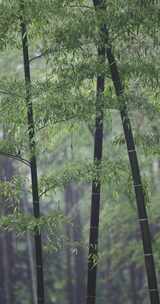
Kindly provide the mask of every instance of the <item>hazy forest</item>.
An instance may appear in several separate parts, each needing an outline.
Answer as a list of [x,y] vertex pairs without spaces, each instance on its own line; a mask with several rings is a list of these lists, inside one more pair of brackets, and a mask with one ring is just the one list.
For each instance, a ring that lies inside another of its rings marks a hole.
[[0,304],[160,304],[158,289],[160,282],[160,79],[160,0],[0,0]]

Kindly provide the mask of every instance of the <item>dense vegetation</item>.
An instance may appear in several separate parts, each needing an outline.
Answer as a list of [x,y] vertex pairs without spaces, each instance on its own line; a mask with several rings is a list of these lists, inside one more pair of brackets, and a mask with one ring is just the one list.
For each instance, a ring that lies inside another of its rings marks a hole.
[[0,303],[32,304],[84,304],[122,303],[131,304],[159,304],[158,287],[160,276],[160,237],[159,233],[160,181],[160,130],[159,126],[160,104],[159,64],[160,46],[160,1],[144,0],[92,0],[0,0],[0,186],[1,210],[0,223]]

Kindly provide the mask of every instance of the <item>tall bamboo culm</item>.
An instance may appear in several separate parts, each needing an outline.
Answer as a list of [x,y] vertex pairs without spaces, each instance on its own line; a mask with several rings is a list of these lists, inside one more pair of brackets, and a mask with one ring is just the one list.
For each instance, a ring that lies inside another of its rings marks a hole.
[[[99,221],[100,206],[101,186],[101,182],[93,180],[92,183],[91,206],[90,228],[89,243],[88,269],[87,288],[87,299],[86,304],[95,304],[96,300],[96,291],[97,269],[97,264],[96,260],[98,259],[98,243]],[[96,99],[96,118],[95,122],[94,145],[94,161],[95,165],[100,165],[102,159],[103,141],[103,97],[105,82],[105,77],[103,73],[101,73],[97,76]],[[99,31],[99,38],[97,58],[99,63],[105,66],[106,55],[105,42],[103,38],[103,26],[100,26]],[[97,6],[99,1],[94,1],[97,2]]]
[[[30,66],[29,57],[28,44],[27,31],[24,16],[24,11],[23,0],[21,3],[22,14],[21,17],[21,24],[22,44],[23,52],[24,74],[25,78],[26,98],[27,115],[28,121],[29,146],[30,152],[30,157],[31,177],[32,187],[33,209],[34,216],[36,219],[40,218],[40,206],[39,201],[38,184],[37,165],[36,154],[35,131],[35,127],[33,113],[33,109],[31,95],[31,85]],[[44,295],[44,287],[43,270],[42,247],[41,234],[36,227],[35,229],[34,236],[35,243],[36,267],[37,289],[37,300],[38,304],[45,304]]]
[[154,260],[152,248],[152,244],[150,231],[147,213],[145,202],[145,196],[141,178],[140,170],[136,151],[135,146],[131,124],[130,120],[128,115],[127,106],[124,100],[124,90],[119,73],[114,55],[113,55],[111,46],[107,48],[107,56],[110,68],[111,74],[112,79],[117,97],[120,101],[120,113],[121,117],[127,149],[131,170],[136,199],[138,214],[138,216],[143,244],[144,257],[148,284],[148,288],[150,299],[150,304],[159,304],[159,296],[157,280]]
[[[121,120],[122,122],[127,149],[130,165],[133,180],[133,184],[135,192],[138,216],[141,232],[146,272],[148,284],[148,288],[150,299],[150,304],[159,304],[159,296],[157,280],[154,260],[152,248],[152,244],[150,231],[145,201],[144,189],[142,184],[140,171],[134,139],[130,120],[128,114],[127,106],[125,102],[124,95],[124,88],[121,80],[116,61],[113,54],[111,45],[109,45],[109,35],[107,25],[103,23],[103,34],[102,39],[101,46],[106,46],[106,55],[110,68],[111,76],[117,97],[119,99]],[[105,10],[105,5],[106,5],[104,0],[93,0],[94,7],[96,12],[98,12],[99,16],[103,15],[103,10]],[[90,304],[95,304],[95,292],[93,301],[87,302]],[[96,287],[91,279],[94,291]]]

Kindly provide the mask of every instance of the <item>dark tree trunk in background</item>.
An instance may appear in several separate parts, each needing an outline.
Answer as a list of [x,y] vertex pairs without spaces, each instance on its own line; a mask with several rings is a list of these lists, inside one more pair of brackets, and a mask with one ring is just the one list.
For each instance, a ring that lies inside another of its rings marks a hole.
[[77,251],[74,255],[74,259],[75,277],[75,304],[84,304],[85,298],[85,256],[84,249],[82,243],[83,243],[82,226],[80,210],[79,205],[79,201],[81,196],[79,190],[75,187],[72,185],[73,205],[74,210],[73,221],[73,239],[76,244]]
[[1,243],[0,252],[0,303],[5,303],[5,299],[4,278],[5,269],[4,268],[4,248],[3,250],[4,246],[3,242],[4,240],[3,234],[1,231],[0,236],[0,245]]
[[[70,245],[72,241],[72,227],[71,223],[67,223],[66,226],[67,248],[66,246],[66,287],[67,303],[70,304],[74,304],[74,297],[73,278],[73,256],[71,253],[71,245]],[[73,205],[73,201],[71,184],[68,184],[65,189],[64,193],[65,209],[65,214],[68,219],[71,215]]]
[[[27,247],[28,259],[27,257],[28,279],[29,283],[30,291],[32,295],[32,303],[35,304],[37,303],[37,299],[36,284],[36,277],[34,265],[34,259],[33,248],[33,244],[32,237],[29,231],[27,231],[25,236],[26,238]],[[25,214],[28,214],[29,212],[28,203],[28,199],[25,187],[23,190],[24,196],[22,199],[21,204],[22,204],[22,208]]]
[[[85,299],[85,258],[84,249],[82,245],[83,236],[82,235],[82,228],[80,211],[78,205],[80,199],[80,195],[79,190],[75,188],[73,184],[69,183],[66,187],[65,192],[65,212],[66,216],[71,218],[73,225],[69,224],[66,225],[66,234],[67,238],[71,244],[73,243],[73,248],[72,245],[67,245],[66,252],[67,263],[66,268],[66,278],[67,276],[66,289],[67,293],[68,303],[83,304]],[[70,251],[73,250],[73,253]],[[74,247],[75,244],[75,249]]]
[[68,303],[80,304],[84,304],[85,292],[85,279],[84,281],[85,267],[84,263],[85,259],[84,254],[84,249],[81,243],[83,238],[82,235],[82,228],[80,211],[78,205],[80,198],[80,194],[78,190],[71,182],[66,186],[64,195],[65,205],[65,215],[72,220],[73,227],[70,223],[66,225],[66,233],[67,239],[72,245],[68,244],[66,250],[66,258],[67,262],[66,269],[66,275],[67,279],[66,284],[66,288]]
[[[15,245],[14,232],[3,232],[1,233],[2,243],[1,249],[2,251],[2,261],[1,261],[3,265],[1,266],[4,272],[3,275],[3,288],[2,295],[4,292],[4,296],[2,296],[4,299],[4,303],[9,304],[15,303],[14,300],[14,288],[16,283],[15,268]],[[2,179],[4,179],[4,181],[10,181],[12,178],[14,174],[13,164],[12,160],[11,160],[4,157],[2,159],[2,164],[3,172]],[[1,206],[3,215],[7,215],[12,214],[15,206],[14,200],[9,200],[4,197],[3,199],[2,197],[2,206]],[[7,130],[3,129],[3,136],[5,139],[6,135],[6,131]]]
[[[115,288],[113,280],[112,259],[112,258],[110,254],[109,255],[107,258],[106,265],[106,283],[104,287],[106,291],[106,302],[112,304],[116,303],[118,295],[119,295],[119,290],[116,285],[116,288]],[[107,247],[109,253],[111,251],[112,243],[112,237],[110,232],[108,232],[107,241]]]
[[[28,48],[28,43],[26,25],[24,22],[24,18],[25,17],[21,17],[21,23],[22,43],[23,51],[24,73],[25,77],[26,95],[26,102],[28,122],[29,144],[30,153],[31,175],[32,189],[33,205],[33,209],[34,215],[36,219],[40,218],[40,207],[39,202],[38,183],[37,168],[36,153],[35,134],[35,130],[33,114],[33,109],[31,95],[31,85],[30,68]],[[44,299],[44,291],[43,270],[42,249],[41,234],[38,230],[38,228],[35,228],[34,238],[35,240],[35,246],[36,264],[37,286],[37,298],[38,304],[44,304],[45,300]],[[22,16],[23,16],[24,7],[23,6],[23,1],[21,1],[22,7]]]
[[[65,205],[65,212],[66,216],[70,219],[71,223],[66,225],[66,236],[70,243],[66,249],[66,255],[67,261],[66,270],[67,274],[66,289],[67,293],[68,303],[80,304],[84,304],[85,298],[85,254],[84,249],[82,244],[83,242],[83,235],[82,228],[81,215],[79,206],[79,202],[84,192],[83,187],[79,188],[78,186],[71,182],[65,187],[64,197]],[[72,142],[73,138],[71,136],[71,144],[69,150],[65,148],[65,158],[71,161],[75,160],[74,159],[74,151]]]
[[137,282],[136,271],[136,267],[134,261],[129,267],[130,283],[130,296],[132,303],[133,304],[138,304],[138,298],[137,287],[139,288],[136,283]]
[[[142,290],[143,289],[145,284],[144,267],[139,267],[137,273],[137,285],[139,290]],[[139,303],[140,304],[144,302],[144,299],[146,299],[146,289],[142,292],[144,293],[139,293],[138,291]]]
[[[14,303],[12,289],[12,284],[11,280],[12,274],[12,268],[9,267],[11,266],[10,263],[9,250],[7,234],[8,233],[4,232],[2,234],[2,244],[1,249],[3,253],[3,261],[2,259],[3,265],[3,272],[4,270],[3,277],[3,281],[2,298],[4,299],[4,303],[9,304]],[[13,268],[13,265],[12,266]]]
[[[98,259],[98,240],[99,222],[100,204],[101,182],[93,180],[92,184],[91,207],[90,229],[89,242],[88,268],[87,289],[87,299],[86,304],[95,304],[96,298],[96,289],[97,267],[97,262],[94,261]],[[105,82],[105,78],[102,72],[97,76],[96,113],[95,129],[94,140],[94,161],[95,165],[100,164],[102,159],[103,139],[103,112],[102,108],[104,87]],[[106,54],[105,46],[105,42],[103,38],[103,26],[101,26],[99,30],[99,34],[98,53],[97,57],[99,62],[102,66],[105,65],[105,52]],[[93,1],[96,9],[101,9],[100,1],[96,0],[98,1]]]

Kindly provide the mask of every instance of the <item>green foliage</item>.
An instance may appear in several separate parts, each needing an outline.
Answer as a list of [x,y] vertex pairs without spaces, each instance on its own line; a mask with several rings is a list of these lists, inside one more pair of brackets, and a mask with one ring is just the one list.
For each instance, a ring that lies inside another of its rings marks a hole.
[[[98,291],[101,290],[102,301],[98,298],[97,303],[115,303],[106,293],[106,284],[112,281],[116,282],[109,288],[118,292],[119,303],[131,303],[130,285],[129,280],[130,267],[136,264],[137,282],[143,267],[143,257],[131,176],[128,164],[125,142],[120,123],[118,111],[122,101],[117,101],[111,80],[108,64],[103,65],[97,59],[97,46],[99,42],[97,26],[105,20],[109,30],[110,38],[125,87],[125,95],[133,125],[135,140],[142,170],[143,182],[147,206],[149,212],[157,266],[159,271],[159,200],[160,196],[159,187],[160,176],[154,169],[154,163],[159,160],[159,111],[159,77],[160,67],[159,63],[160,5],[158,1],[145,1],[119,0],[106,1],[106,10],[97,18],[91,1],[60,0],[25,0],[23,12],[18,0],[0,0],[0,99],[1,129],[7,125],[7,136],[0,136],[0,153],[20,157],[29,160],[27,117],[21,43],[20,18],[22,14],[27,24],[32,82],[31,89],[36,131],[35,139],[37,148],[36,155],[38,159],[39,185],[41,197],[42,215],[38,220],[28,213],[20,211],[24,188],[28,188],[26,206],[30,207],[30,182],[28,178],[28,169],[14,161],[16,176],[9,180],[0,179],[0,189],[2,204],[1,208],[0,229],[8,233],[15,231],[19,238],[31,234],[37,229],[43,233],[45,258],[53,263],[46,272],[48,303],[67,303],[64,291],[66,284],[66,268],[65,257],[66,246],[70,246],[72,254],[82,249],[87,254],[90,196],[90,185],[93,180],[102,182],[102,196],[100,230],[100,255],[92,257],[99,268]],[[104,110],[104,156],[101,164],[92,161],[96,92],[96,76],[105,74],[106,79],[104,95],[99,106],[99,111]],[[65,205],[64,192],[68,184],[72,184],[76,189],[80,189],[79,210],[82,220],[83,240],[71,239],[66,238],[66,226],[77,228],[74,222],[74,207],[69,216],[64,215]],[[19,303],[27,303],[26,296],[27,292],[22,283],[17,283],[16,296],[19,292]],[[12,214],[5,214],[3,206],[12,203]],[[56,211],[55,203],[58,199],[63,209]],[[138,290],[139,304],[143,302],[143,295]],[[3,172],[3,162],[0,167]],[[145,286],[144,280],[140,283]],[[144,300],[147,304],[147,295]]]

